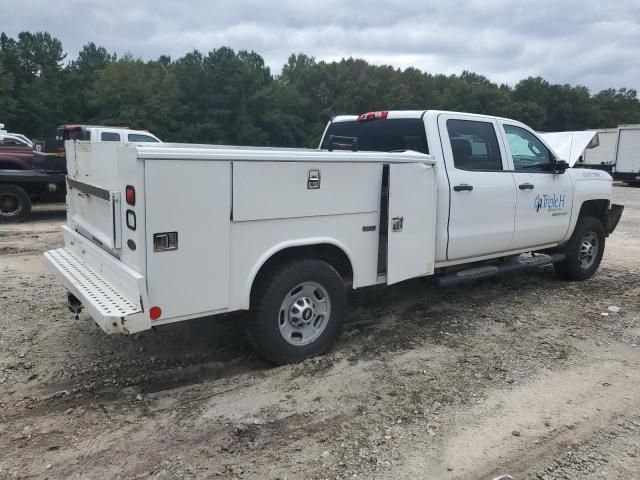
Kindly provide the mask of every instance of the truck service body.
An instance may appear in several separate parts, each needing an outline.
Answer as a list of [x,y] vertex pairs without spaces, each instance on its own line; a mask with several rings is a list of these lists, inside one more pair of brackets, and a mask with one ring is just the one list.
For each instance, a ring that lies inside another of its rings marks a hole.
[[[83,306],[106,333],[132,333],[183,320],[239,310],[253,310],[247,333],[257,350],[275,363],[298,361],[326,350],[338,335],[346,302],[344,283],[356,288],[379,284],[391,284],[415,277],[437,275],[446,283],[466,278],[481,278],[501,270],[555,262],[559,275],[572,279],[589,278],[599,266],[606,236],[614,230],[623,208],[610,205],[611,178],[606,172],[566,168],[531,129],[518,122],[494,117],[438,111],[400,111],[336,117],[328,125],[318,150],[167,144],[124,144],[67,140],[68,219],[64,229],[65,247],[44,253],[51,268],[70,292],[70,305],[77,311]],[[551,254],[506,261],[528,251]]]

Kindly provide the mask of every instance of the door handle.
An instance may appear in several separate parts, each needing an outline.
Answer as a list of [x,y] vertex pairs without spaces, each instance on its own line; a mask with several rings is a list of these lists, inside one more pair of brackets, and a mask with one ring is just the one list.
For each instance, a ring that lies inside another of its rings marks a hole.
[[519,187],[520,190],[532,190],[534,189],[534,185],[529,183],[523,183],[525,184],[520,184]]
[[471,191],[473,190],[473,186],[466,184],[461,184],[453,187],[453,190],[458,192],[461,191]]

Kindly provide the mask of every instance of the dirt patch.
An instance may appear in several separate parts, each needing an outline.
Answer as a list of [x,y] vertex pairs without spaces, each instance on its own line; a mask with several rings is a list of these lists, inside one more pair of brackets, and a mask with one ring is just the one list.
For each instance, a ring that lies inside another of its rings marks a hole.
[[[351,293],[344,336],[331,354],[296,365],[273,368],[254,354],[242,335],[245,314],[196,320],[129,337],[105,336],[85,314],[76,319],[65,307],[65,292],[45,269],[40,256],[44,250],[60,246],[64,207],[45,208],[29,223],[0,227],[0,420],[0,478],[231,478],[489,479],[507,472],[517,479],[624,479],[640,477],[640,236],[640,189],[615,187],[615,200],[627,206],[618,230],[608,240],[604,263],[594,279],[576,284],[560,281],[549,267],[449,289],[438,289],[429,281],[411,281],[389,288],[371,288]],[[619,313],[608,312],[609,305],[622,307]]]

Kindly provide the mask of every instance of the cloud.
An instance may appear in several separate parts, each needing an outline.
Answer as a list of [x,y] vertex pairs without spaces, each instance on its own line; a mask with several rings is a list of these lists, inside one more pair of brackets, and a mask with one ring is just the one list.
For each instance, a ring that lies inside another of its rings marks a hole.
[[487,76],[494,81],[512,84],[529,75],[539,75],[555,83],[584,84],[594,91],[610,87],[640,88],[640,56],[636,53],[640,40],[640,11],[635,0],[621,0],[609,3],[592,0],[539,0],[535,2],[500,0],[460,0],[456,2],[412,0],[348,2],[338,0],[281,0],[189,1],[139,0],[135,2],[116,0],[89,3],[69,0],[61,4],[43,0],[0,0],[3,22],[0,29],[13,36],[22,31],[48,31],[61,40],[72,59],[85,43],[92,41],[120,54],[128,52],[146,59],[166,54],[176,58],[195,48],[205,52],[224,45],[237,49],[254,50],[263,56],[274,72],[279,72],[290,53],[303,52],[324,61],[352,56],[402,68],[413,66],[429,72],[450,74],[468,70]]

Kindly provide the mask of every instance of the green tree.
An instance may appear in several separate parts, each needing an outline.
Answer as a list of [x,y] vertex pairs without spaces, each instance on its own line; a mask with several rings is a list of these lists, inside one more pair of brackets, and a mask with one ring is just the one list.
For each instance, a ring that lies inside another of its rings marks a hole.
[[158,62],[146,62],[125,57],[115,62],[110,63],[97,72],[88,107],[99,113],[90,121],[101,124],[122,125],[140,129],[148,129],[165,138],[171,135],[175,127],[175,112],[179,105],[180,94],[175,75]]

